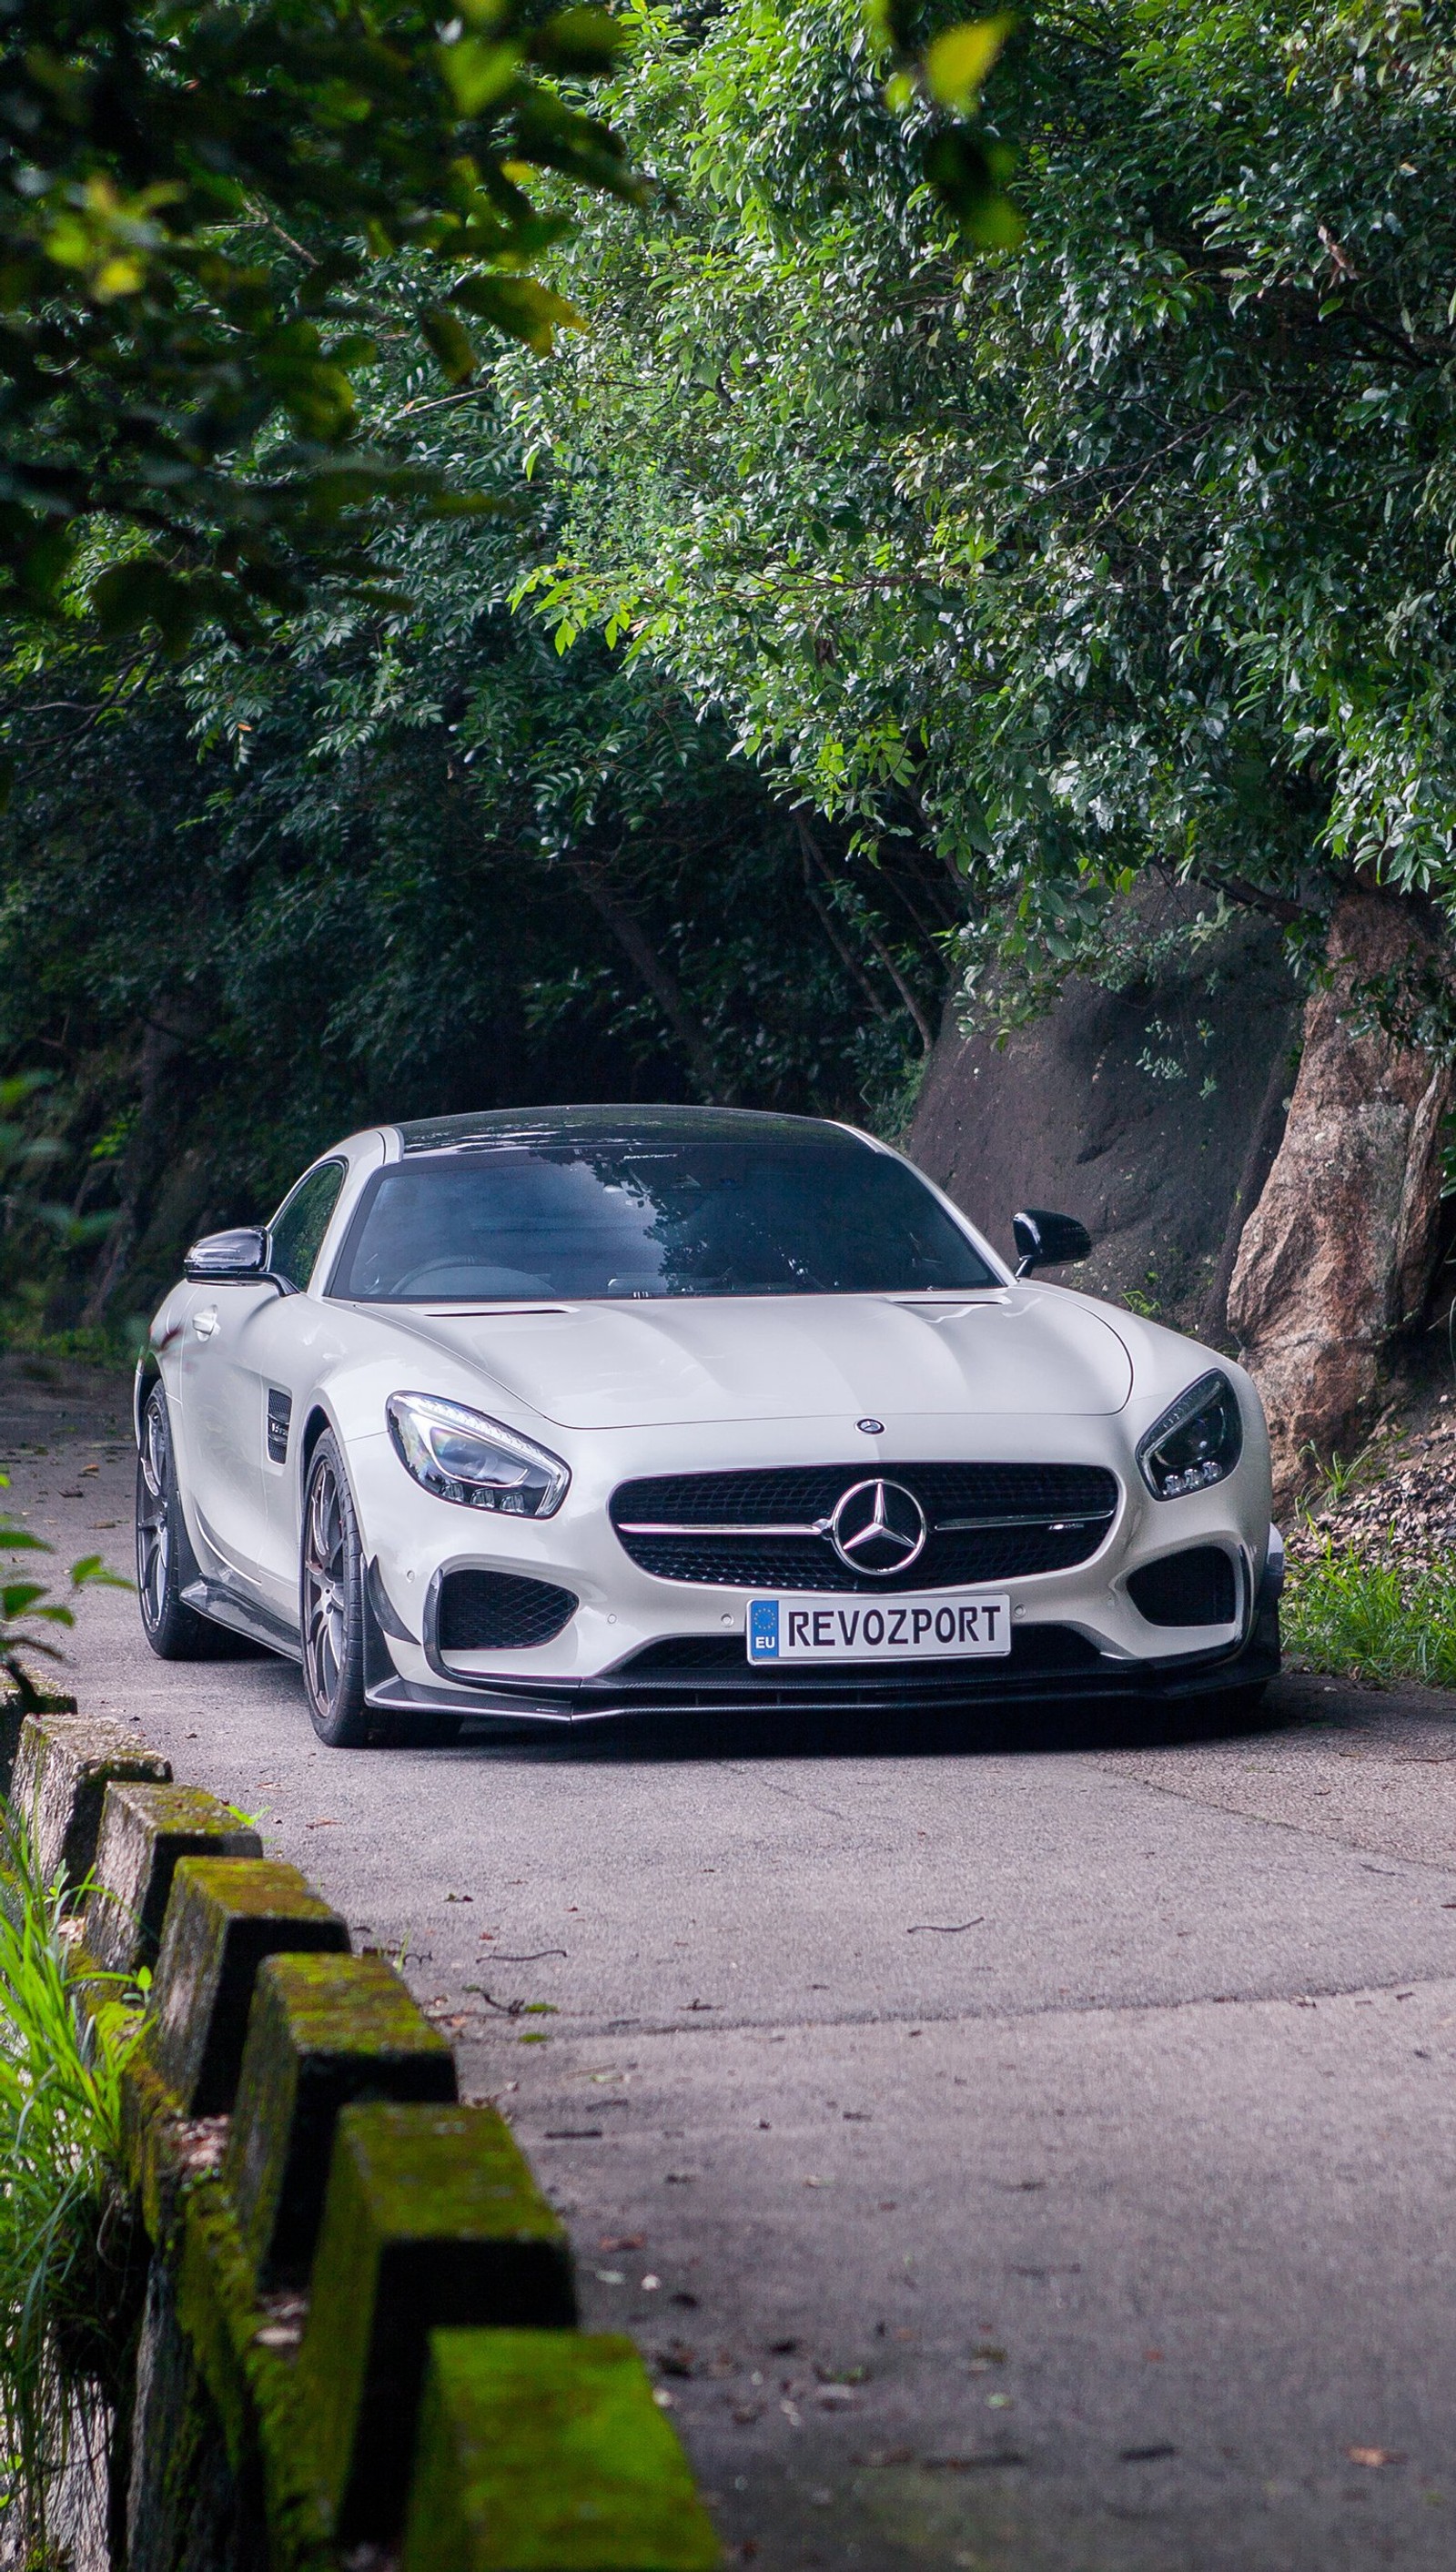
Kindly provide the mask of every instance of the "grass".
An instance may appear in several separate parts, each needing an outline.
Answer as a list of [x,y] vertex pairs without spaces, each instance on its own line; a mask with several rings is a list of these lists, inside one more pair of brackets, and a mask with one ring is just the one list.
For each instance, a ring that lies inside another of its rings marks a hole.
[[1314,1494],[1306,1496],[1306,1503],[1316,1498],[1322,1506],[1338,1508],[1361,1483],[1389,1464],[1389,1454],[1382,1456],[1372,1440],[1347,1460],[1336,1452],[1324,1461],[1311,1441],[1300,1450],[1301,1461],[1307,1461],[1317,1476],[1317,1486]]
[[1311,1670],[1382,1685],[1405,1681],[1456,1689],[1456,1573],[1377,1565],[1351,1546],[1338,1547],[1326,1536],[1314,1558],[1290,1562],[1280,1620],[1287,1658]]
[[137,2023],[126,1983],[84,1966],[76,1948],[74,1896],[63,1882],[44,1884],[22,1819],[0,1806],[0,2422],[4,2431],[0,2475],[9,2560],[40,2567],[56,2558],[48,2531],[50,2508],[62,2476],[79,2461],[99,2467],[114,2393],[131,2340],[136,2293],[135,2245],[121,2182],[120,2084]]

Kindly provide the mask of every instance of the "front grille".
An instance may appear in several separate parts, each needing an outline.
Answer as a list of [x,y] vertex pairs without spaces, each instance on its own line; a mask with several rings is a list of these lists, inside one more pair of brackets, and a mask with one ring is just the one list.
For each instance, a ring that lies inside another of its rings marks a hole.
[[1140,1568],[1128,1577],[1127,1590],[1141,1615],[1151,1624],[1163,1626],[1192,1626],[1230,1623],[1237,1613],[1237,1596],[1233,1563],[1220,1548],[1205,1546],[1186,1550]]
[[441,1652],[522,1647],[545,1643],[559,1633],[577,1608],[577,1598],[567,1590],[531,1579],[475,1569],[465,1569],[446,1574],[440,1584],[435,1640]]
[[664,1638],[642,1647],[608,1676],[625,1679],[669,1679],[684,1673],[749,1680],[778,1688],[802,1683],[809,1690],[865,1677],[879,1686],[893,1685],[898,1674],[928,1672],[941,1678],[958,1676],[969,1685],[994,1690],[999,1675],[1023,1676],[1037,1671],[1088,1670],[1101,1665],[1101,1656],[1092,1640],[1069,1627],[1049,1623],[1015,1630],[1010,1654],[972,1660],[793,1665],[749,1666],[742,1635],[693,1635]]
[[875,1471],[839,1466],[645,1478],[619,1487],[609,1513],[620,1542],[638,1567],[660,1579],[719,1587],[844,1592],[955,1588],[1068,1569],[1088,1560],[1102,1543],[1117,1506],[1117,1482],[1106,1469],[1087,1466],[934,1463],[888,1466],[879,1472],[916,1495],[931,1530],[925,1549],[906,1571],[879,1579],[842,1564],[826,1535],[811,1532],[855,1485],[878,1477]]

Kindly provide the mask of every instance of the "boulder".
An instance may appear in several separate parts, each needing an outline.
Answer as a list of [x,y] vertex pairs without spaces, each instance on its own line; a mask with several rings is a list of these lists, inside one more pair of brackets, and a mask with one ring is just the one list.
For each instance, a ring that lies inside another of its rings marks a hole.
[[1049,1012],[998,1047],[990,1034],[963,1034],[954,999],[932,1058],[909,1140],[910,1154],[1011,1257],[1011,1214],[1023,1203],[1055,1208],[1079,1217],[1093,1235],[1093,1255],[1085,1267],[1059,1272],[1061,1281],[1119,1298],[1216,1343],[1225,1337],[1225,1299],[1240,1235],[1276,1152],[1293,1083],[1300,1005],[1275,922],[1243,916],[1195,949],[1164,934],[1187,924],[1196,907],[1187,895],[1172,893],[1142,919],[1150,955],[1161,963],[1116,990],[1074,977]]
[[1416,905],[1379,894],[1357,893],[1341,901],[1332,918],[1327,951],[1329,979],[1306,1004],[1301,1061],[1278,1154],[1240,1242],[1229,1295],[1229,1317],[1268,1410],[1277,1487],[1286,1493],[1306,1477],[1308,1447],[1323,1457],[1358,1444],[1379,1392],[1381,1356],[1393,1336],[1420,1317],[1438,1248],[1444,1120],[1453,1098],[1451,1070],[1378,1030],[1360,1031],[1359,986],[1408,966],[1418,973],[1438,961],[1434,931]]

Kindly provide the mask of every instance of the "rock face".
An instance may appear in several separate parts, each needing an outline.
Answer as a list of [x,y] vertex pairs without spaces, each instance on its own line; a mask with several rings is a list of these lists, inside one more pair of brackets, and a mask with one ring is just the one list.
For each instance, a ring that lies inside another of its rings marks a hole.
[[1346,897],[1333,915],[1328,948],[1331,981],[1306,1004],[1302,1058],[1280,1147],[1254,1212],[1243,1230],[1229,1293],[1228,1316],[1268,1408],[1277,1484],[1286,1490],[1299,1479],[1301,1450],[1310,1442],[1323,1454],[1357,1443],[1376,1394],[1381,1347],[1419,1315],[1431,1280],[1440,1212],[1442,1121],[1452,1096],[1451,1073],[1381,1034],[1354,1033],[1347,1016],[1353,991],[1370,976],[1431,956],[1430,935],[1414,907],[1380,895]]
[[[953,1002],[925,1084],[909,1144],[913,1157],[1010,1256],[1012,1211],[1029,1202],[1077,1215],[1093,1235],[1093,1258],[1064,1278],[1097,1293],[1134,1296],[1162,1320],[1222,1341],[1226,1293],[1240,1234],[1277,1150],[1293,1080],[1300,1005],[1273,923],[1242,918],[1192,954],[1182,946],[1155,979],[1115,992],[1073,979],[1053,1009],[998,1050],[987,1035],[962,1036]],[[1173,894],[1145,924],[1152,937],[1192,915],[1188,898]]]

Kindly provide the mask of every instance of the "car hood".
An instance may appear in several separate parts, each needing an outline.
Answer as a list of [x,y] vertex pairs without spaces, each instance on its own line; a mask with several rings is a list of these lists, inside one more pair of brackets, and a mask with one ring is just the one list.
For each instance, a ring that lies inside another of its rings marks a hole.
[[985,1415],[1106,1415],[1121,1409],[1131,1391],[1131,1361],[1117,1332],[1083,1300],[1059,1290],[1017,1286],[982,1296],[911,1299],[871,1296],[611,1301],[545,1309],[391,1313],[401,1330],[439,1349],[554,1425],[587,1430],[692,1423],[957,1413]]

